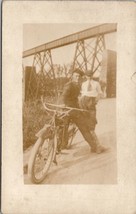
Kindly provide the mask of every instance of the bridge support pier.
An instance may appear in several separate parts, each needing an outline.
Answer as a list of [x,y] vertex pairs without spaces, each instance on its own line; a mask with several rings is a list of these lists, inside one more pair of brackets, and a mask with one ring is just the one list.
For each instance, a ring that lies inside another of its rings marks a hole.
[[104,35],[98,35],[96,38],[90,39],[89,43],[83,41],[85,40],[81,40],[77,41],[77,42],[74,59],[73,62],[73,69],[78,68],[82,70],[84,72],[88,69],[95,73],[97,70],[101,70],[100,69],[102,58],[102,54],[105,48],[105,42]]
[[46,51],[34,54],[33,60],[32,67],[29,67],[29,73],[27,70],[28,75],[27,80],[24,81],[27,82],[27,90],[25,95],[26,99],[25,100],[28,98],[29,99],[34,100],[38,98],[40,97],[38,96],[45,92],[43,91],[46,90],[47,92],[47,93],[51,94],[51,91],[49,90],[48,89],[49,84],[50,86],[52,79],[54,82],[53,90],[55,94],[56,92],[56,80],[55,76],[53,63],[52,59],[51,50],[46,50]]

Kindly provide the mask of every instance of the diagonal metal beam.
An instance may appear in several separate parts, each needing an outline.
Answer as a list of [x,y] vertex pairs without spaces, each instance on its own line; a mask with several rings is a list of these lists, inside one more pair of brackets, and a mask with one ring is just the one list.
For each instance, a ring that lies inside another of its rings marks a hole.
[[53,41],[36,47],[25,51],[23,53],[23,58],[33,55],[37,53],[43,52],[44,51],[53,49],[64,46],[77,42],[79,40],[84,40],[98,36],[100,34],[107,34],[118,31],[117,30],[117,24],[111,23],[109,24],[105,24],[99,25],[95,27],[90,28],[76,33],[69,35]]

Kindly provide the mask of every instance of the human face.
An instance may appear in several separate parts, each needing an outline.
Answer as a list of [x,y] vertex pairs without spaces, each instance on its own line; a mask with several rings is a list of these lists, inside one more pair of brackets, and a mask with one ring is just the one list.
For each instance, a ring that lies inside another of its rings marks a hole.
[[81,78],[81,75],[78,73],[73,73],[72,80],[74,82],[79,83]]

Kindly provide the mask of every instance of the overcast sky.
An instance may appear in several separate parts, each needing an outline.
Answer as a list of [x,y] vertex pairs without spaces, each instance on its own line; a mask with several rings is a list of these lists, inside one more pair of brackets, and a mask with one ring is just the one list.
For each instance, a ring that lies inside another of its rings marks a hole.
[[[100,24],[24,24],[23,27],[23,51],[26,50],[30,49],[42,44],[52,41],[70,34],[75,33],[98,25]],[[65,64],[69,63],[73,60],[75,49],[76,44],[66,46],[56,49],[52,50],[52,55],[54,65],[55,64]],[[116,33],[112,33],[105,36],[106,46],[107,49],[114,50],[116,51]],[[27,59],[23,60],[24,61],[24,65],[32,65],[32,58],[28,57]]]

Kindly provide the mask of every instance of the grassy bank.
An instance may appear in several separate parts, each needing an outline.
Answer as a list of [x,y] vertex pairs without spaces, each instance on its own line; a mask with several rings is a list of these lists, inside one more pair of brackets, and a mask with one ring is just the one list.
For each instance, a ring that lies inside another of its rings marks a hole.
[[[34,144],[37,139],[37,138],[35,135],[44,125],[46,122],[47,124],[50,118],[47,114],[40,100],[34,100],[36,101],[31,101],[24,103],[23,108],[23,148],[24,150],[28,148],[30,146]],[[55,98],[49,98],[51,97],[47,98],[46,97],[46,102],[51,102],[51,103],[55,102]]]

